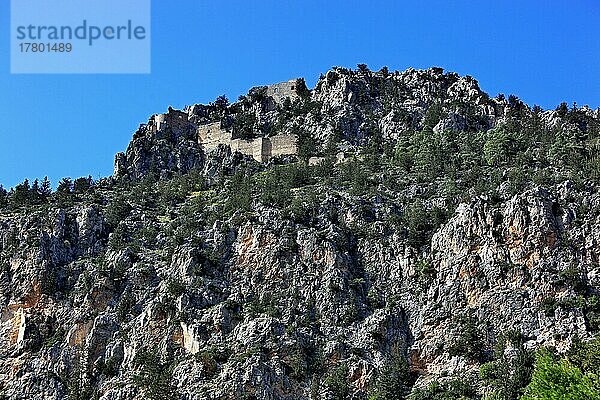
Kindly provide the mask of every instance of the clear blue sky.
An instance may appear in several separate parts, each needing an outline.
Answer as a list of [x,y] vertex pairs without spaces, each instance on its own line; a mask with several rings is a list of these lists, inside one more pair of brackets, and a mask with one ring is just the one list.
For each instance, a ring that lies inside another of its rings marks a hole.
[[374,70],[386,65],[391,69],[440,67],[475,77],[490,95],[514,93],[528,103],[552,109],[562,101],[600,107],[600,2],[593,0],[557,1],[429,1],[416,5],[398,1],[312,0],[296,1],[274,0],[247,2],[195,0],[153,0],[152,18],[152,75],[9,75],[9,1],[5,0],[0,7],[0,56],[0,183],[9,188],[27,178],[49,176],[54,185],[61,177],[106,176],[111,175],[114,154],[125,149],[135,129],[152,114],[166,110],[169,105],[178,108],[198,102],[210,102],[223,93],[233,100],[252,86],[303,76],[311,86],[321,73],[336,65],[354,68],[357,63],[366,63]]

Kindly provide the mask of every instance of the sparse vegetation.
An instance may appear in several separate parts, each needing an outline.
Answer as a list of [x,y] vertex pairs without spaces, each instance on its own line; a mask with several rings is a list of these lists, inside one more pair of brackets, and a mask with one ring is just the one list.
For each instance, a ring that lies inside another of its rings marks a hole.
[[148,400],[162,400],[176,396],[177,391],[172,382],[171,383],[174,365],[173,360],[161,360],[160,353],[156,349],[146,348],[137,352],[134,362],[139,368],[139,372],[134,378],[134,382]]
[[524,345],[525,339],[519,332],[509,331],[499,337],[494,350],[494,360],[484,364],[481,366],[480,375],[484,383],[489,386],[489,390],[486,395],[486,399],[493,399],[518,400],[523,393],[525,387],[530,381],[533,370],[534,358],[533,352],[526,349]]
[[413,390],[407,400],[475,400],[480,399],[476,389],[470,383],[457,379],[453,379],[441,382],[434,382],[425,388]]
[[485,344],[483,340],[481,332],[478,326],[478,322],[472,315],[461,315],[454,318],[454,326],[458,334],[452,342],[448,346],[448,353],[452,356],[463,356],[473,361],[484,362],[485,354]]
[[374,386],[369,395],[369,400],[386,400],[403,399],[409,394],[413,384],[413,378],[410,373],[409,367],[407,362],[397,350],[395,350],[387,363],[379,373]]
[[332,397],[332,399],[338,400],[342,400],[347,399],[350,392],[350,389],[348,381],[349,370],[346,364],[341,364],[329,370],[330,371],[326,376],[323,382],[324,386]]

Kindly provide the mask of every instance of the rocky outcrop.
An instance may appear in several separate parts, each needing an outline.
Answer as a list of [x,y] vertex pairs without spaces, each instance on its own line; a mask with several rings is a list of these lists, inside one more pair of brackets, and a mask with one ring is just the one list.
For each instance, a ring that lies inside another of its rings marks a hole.
[[126,152],[117,154],[115,160],[114,177],[118,179],[128,179],[137,180],[152,174],[165,178],[175,173],[181,174],[202,166],[203,154],[198,143],[195,125],[189,120],[193,115],[182,112],[170,108],[168,113],[163,115],[158,123],[156,116],[151,118],[148,124],[140,126]]

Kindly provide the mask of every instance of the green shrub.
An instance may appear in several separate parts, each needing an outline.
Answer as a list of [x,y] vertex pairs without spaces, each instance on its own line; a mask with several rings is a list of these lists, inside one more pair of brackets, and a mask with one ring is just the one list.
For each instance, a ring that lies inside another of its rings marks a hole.
[[288,207],[292,200],[292,189],[297,189],[312,182],[309,167],[302,163],[277,166],[256,177],[255,182],[258,189],[258,196],[260,201],[265,204],[282,208]]
[[85,367],[86,363],[82,360],[83,352],[80,347],[76,347],[75,351],[75,355],[71,363],[72,367],[68,375],[67,382],[67,391],[69,400],[87,400],[91,398],[94,392],[90,382],[89,375],[86,371]]
[[[524,338],[519,332],[509,331],[499,337],[495,349],[494,360],[481,366],[480,375],[483,381],[488,385],[492,392],[488,394],[487,398],[501,399],[506,400],[518,399],[527,385],[530,381],[533,370],[534,358],[533,353],[524,347]],[[505,350],[509,344],[513,347],[514,351],[507,355]]]
[[587,302],[585,310],[585,314],[589,324],[591,331],[595,332],[600,331],[600,296],[596,295],[590,295],[586,300]]
[[116,195],[106,208],[104,213],[106,221],[110,227],[115,228],[123,220],[129,215],[132,209],[131,205],[129,203],[124,196],[120,195]]
[[86,192],[94,185],[94,181],[91,176],[87,176],[89,177],[83,177],[75,179],[73,183],[73,192],[76,193],[81,194]]
[[571,265],[566,269],[559,272],[558,277],[558,283],[564,286],[573,288],[577,293],[585,294],[587,292],[588,286],[586,281],[582,272],[577,266]]
[[405,213],[404,219],[408,229],[408,242],[411,246],[419,248],[425,244],[428,240],[433,226],[430,215],[421,201],[418,200],[409,205]]
[[130,290],[123,291],[123,293],[117,305],[116,310],[117,320],[122,323],[129,321],[128,317],[132,309],[135,305],[135,299]]
[[138,351],[134,358],[134,364],[139,367],[139,373],[134,376],[133,381],[136,385],[144,394],[144,398],[152,400],[162,400],[170,398],[177,398],[177,391],[171,381],[175,364],[172,359],[162,360],[158,348],[145,348]]
[[385,400],[404,399],[411,389],[413,381],[411,377],[408,364],[404,358],[399,354],[393,354],[390,360],[381,370],[376,379],[375,384],[369,396],[369,400]]
[[332,369],[326,376],[323,383],[325,387],[332,395],[331,399],[338,400],[345,400],[348,398],[350,391],[349,382],[348,384],[349,369],[347,365],[341,364]]
[[488,137],[483,147],[483,153],[487,164],[496,167],[507,161],[512,152],[512,146],[513,140],[510,133],[501,128],[488,132]]
[[317,194],[312,190],[297,192],[286,209],[286,215],[297,223],[303,223],[310,224],[312,219],[316,218],[318,211],[319,200]]
[[232,213],[238,210],[246,212],[251,210],[253,196],[252,195],[252,179],[244,174],[243,172],[237,172],[231,179],[228,184],[226,194],[226,203],[225,207],[228,212]]
[[415,267],[415,271],[418,278],[424,278],[428,277],[435,276],[436,272],[436,270],[434,266],[433,266],[431,262],[425,259],[420,259],[416,262]]
[[577,338],[575,339],[571,348],[567,354],[568,360],[574,365],[578,366],[585,373],[600,373],[600,334],[596,338],[588,342],[584,342]]
[[250,316],[257,317],[264,314],[270,316],[274,318],[281,318],[282,313],[278,304],[278,299],[274,296],[262,299],[254,299],[250,301],[246,304],[246,308]]
[[525,395],[520,399],[525,400],[596,400],[600,399],[600,378],[598,371],[585,373],[579,368],[566,359],[556,359],[548,350],[542,350],[538,354],[531,382],[525,390]]
[[174,298],[177,298],[186,292],[186,287],[184,283],[178,280],[174,279],[170,279],[167,283],[167,291],[170,296]]
[[485,353],[484,352],[485,347],[480,330],[477,325],[477,320],[473,317],[469,315],[464,315],[456,318],[454,322],[455,329],[458,330],[458,335],[453,343],[448,346],[448,353],[452,356],[464,356],[471,360],[480,362],[484,360]]
[[255,128],[257,121],[256,115],[251,111],[245,111],[238,114],[233,124],[233,138],[238,138],[250,140],[256,138]]
[[0,209],[5,208],[8,204],[8,193],[4,187],[0,184]]
[[542,300],[541,308],[545,315],[548,317],[552,316],[555,312],[559,305],[559,304],[558,300],[554,297],[547,297]]
[[203,370],[209,377],[214,375],[218,372],[219,368],[219,364],[225,361],[229,358],[230,354],[228,350],[222,350],[215,347],[207,347],[207,348],[200,350],[195,356],[196,361],[202,364]]

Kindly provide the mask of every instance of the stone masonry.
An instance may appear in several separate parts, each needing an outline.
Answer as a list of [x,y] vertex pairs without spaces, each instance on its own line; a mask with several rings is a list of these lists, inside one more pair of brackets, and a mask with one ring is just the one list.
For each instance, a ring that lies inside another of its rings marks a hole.
[[[243,139],[233,139],[232,132],[221,127],[221,122],[216,122],[200,125],[193,124],[190,120],[190,116],[193,112],[193,108],[188,112],[177,110],[170,107],[167,113],[154,115],[147,124],[147,128],[154,133],[161,132],[168,128],[178,131],[192,129],[196,130],[198,142],[205,151],[212,151],[220,145],[226,145],[231,147],[232,151],[237,151],[243,154],[251,156],[260,162],[265,162],[273,157],[297,154],[297,136],[285,134],[268,137],[261,137],[249,140]],[[281,103],[287,98],[293,99],[297,97],[296,88],[296,79],[272,85],[267,87],[267,95],[271,97],[275,103]]]
[[150,120],[148,126],[153,132],[157,132],[163,130],[168,126],[172,128],[181,128],[189,126],[188,115],[187,113],[182,111],[174,109],[170,107],[167,113],[154,115]]
[[293,100],[298,97],[297,88],[297,82],[296,78],[291,80],[271,85],[267,87],[267,96],[271,97],[278,104],[282,104],[287,97]]
[[220,127],[219,122],[198,126],[198,141],[205,151],[212,151],[220,145],[225,145],[230,146],[232,151],[237,151],[243,154],[253,156],[258,162],[265,162],[273,157],[285,155],[292,155],[297,154],[297,139],[296,135],[278,135],[270,137],[261,137],[249,140],[243,139],[232,139],[232,133]]
[[[206,151],[210,151],[222,144],[230,146],[232,150],[254,157],[258,162],[265,162],[273,157],[297,154],[297,136],[284,134],[270,137],[260,137],[252,140],[240,139],[233,139],[230,131],[222,128],[220,122],[216,122],[198,126],[197,130],[198,134],[198,142]],[[298,97],[296,79],[267,86],[267,96],[271,97],[276,103],[281,104],[287,98],[294,99]]]

